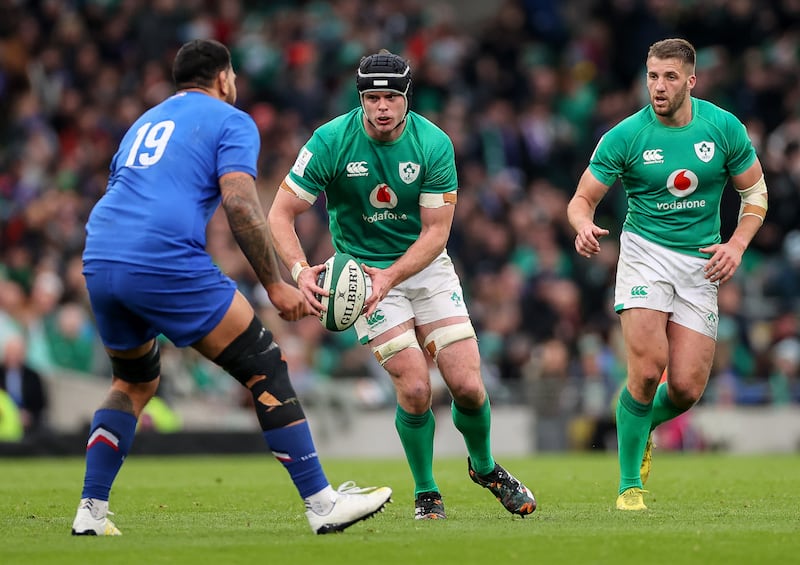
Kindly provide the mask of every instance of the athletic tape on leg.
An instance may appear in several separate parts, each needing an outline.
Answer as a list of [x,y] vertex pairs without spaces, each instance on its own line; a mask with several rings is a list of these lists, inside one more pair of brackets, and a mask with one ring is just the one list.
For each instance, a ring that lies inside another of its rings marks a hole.
[[416,338],[416,335],[413,329],[409,329],[395,337],[382,344],[372,348],[374,354],[379,363],[383,366],[391,358],[398,353],[408,348],[414,348],[421,350]]
[[453,343],[466,339],[477,338],[472,324],[468,322],[464,322],[437,328],[429,333],[424,342],[425,349],[428,351],[432,358],[436,361],[440,351]]

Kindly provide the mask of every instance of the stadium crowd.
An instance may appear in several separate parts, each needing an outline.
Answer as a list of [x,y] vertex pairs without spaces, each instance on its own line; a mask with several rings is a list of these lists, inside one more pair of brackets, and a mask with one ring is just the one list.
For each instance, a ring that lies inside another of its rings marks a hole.
[[[361,56],[385,47],[410,59],[414,68],[412,108],[438,123],[454,141],[461,189],[449,251],[463,279],[494,403],[526,402],[546,419],[578,414],[595,423],[608,420],[612,398],[625,376],[617,320],[610,303],[617,252],[613,237],[606,238],[601,256],[588,262],[575,254],[565,207],[599,137],[620,119],[647,103],[642,62],[650,44],[665,37],[684,36],[698,48],[697,86],[692,93],[732,111],[744,121],[765,168],[771,210],[735,279],[721,287],[718,352],[705,402],[754,405],[800,403],[800,3],[793,0],[677,2],[662,0],[503,0],[487,18],[464,20],[459,1],[381,0],[283,1],[125,0],[0,0],[0,227],[0,345],[21,334],[27,348],[26,365],[49,380],[66,370],[105,380],[110,371],[94,328],[80,271],[85,219],[106,186],[109,162],[123,132],[140,113],[173,93],[169,64],[184,40],[213,37],[230,46],[239,80],[239,107],[253,115],[262,137],[259,188],[267,207],[284,173],[291,167],[301,143],[319,123],[358,104],[353,73]],[[354,333],[329,334],[314,318],[288,324],[277,317],[219,213],[209,227],[209,249],[217,262],[261,308],[287,355],[297,390],[312,399],[378,407],[395,402],[368,349],[357,346]],[[211,395],[227,403],[241,400],[221,373],[190,351],[178,351],[163,343],[164,395]],[[310,259],[320,264],[332,251],[321,204],[314,214],[304,214],[297,228]],[[624,191],[617,189],[598,211],[598,223],[618,234],[624,214]],[[723,237],[732,231],[740,203],[732,189],[723,201]],[[355,399],[336,391],[338,377],[357,381]]]

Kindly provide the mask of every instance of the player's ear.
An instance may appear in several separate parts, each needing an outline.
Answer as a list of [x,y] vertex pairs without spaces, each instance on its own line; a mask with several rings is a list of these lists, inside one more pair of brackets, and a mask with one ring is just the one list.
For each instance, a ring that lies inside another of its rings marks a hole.
[[230,71],[228,68],[219,72],[216,79],[217,83],[217,88],[221,94],[225,97],[229,94],[230,86],[229,79],[228,75]]

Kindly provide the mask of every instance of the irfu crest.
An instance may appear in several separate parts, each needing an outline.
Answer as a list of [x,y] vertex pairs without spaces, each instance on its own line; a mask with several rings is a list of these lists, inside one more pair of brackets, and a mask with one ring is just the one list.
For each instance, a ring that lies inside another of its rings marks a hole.
[[419,174],[421,166],[418,164],[410,162],[399,162],[399,174],[401,179],[404,183],[409,184],[415,181]]
[[702,141],[693,145],[696,153],[696,154],[701,161],[708,163],[714,157],[715,151],[715,144],[712,142],[706,141]]

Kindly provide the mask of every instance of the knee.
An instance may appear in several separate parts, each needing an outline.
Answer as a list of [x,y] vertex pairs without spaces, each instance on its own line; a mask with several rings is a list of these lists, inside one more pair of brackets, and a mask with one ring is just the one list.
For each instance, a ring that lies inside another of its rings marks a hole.
[[110,355],[113,376],[111,388],[111,394],[104,404],[105,407],[119,409],[125,411],[132,411],[137,417],[152,397],[156,394],[160,381],[160,353],[158,342],[154,340],[152,346],[148,352],[139,358],[127,358]]
[[647,403],[653,398],[663,375],[661,371],[655,369],[648,371],[638,371],[636,372],[629,370],[627,382],[628,389],[635,399],[641,402]]
[[137,358],[127,358],[111,355],[110,358],[113,376],[121,382],[133,385],[141,384],[146,385],[158,380],[160,373],[160,349],[157,341],[153,340],[152,346],[149,351],[142,356]]
[[636,383],[645,388],[654,390],[660,382],[664,374],[664,369],[666,366],[666,360],[662,362],[659,360],[643,359],[629,363],[628,370],[628,380]]
[[288,375],[287,365],[278,346],[273,340],[271,332],[265,329],[258,318],[254,316],[250,326],[228,346],[214,361],[248,389],[253,397],[256,412],[263,431],[283,427],[297,421],[304,420],[305,416]]
[[432,398],[432,388],[429,380],[417,378],[413,379],[409,378],[397,378],[393,376],[399,404],[405,409],[412,413],[422,413],[430,407]]
[[464,379],[456,382],[449,386],[449,389],[454,401],[457,405],[465,408],[474,409],[480,408],[484,404],[486,396],[485,389],[482,381],[479,376],[475,378]]
[[677,408],[687,409],[691,407],[699,401],[704,391],[705,386],[700,383],[693,383],[689,384],[670,385],[670,398]]
[[654,390],[659,384],[663,375],[661,371],[657,370],[653,370],[655,371],[645,373],[641,379],[642,384],[648,389]]

